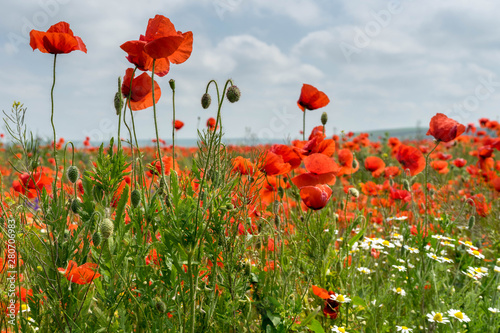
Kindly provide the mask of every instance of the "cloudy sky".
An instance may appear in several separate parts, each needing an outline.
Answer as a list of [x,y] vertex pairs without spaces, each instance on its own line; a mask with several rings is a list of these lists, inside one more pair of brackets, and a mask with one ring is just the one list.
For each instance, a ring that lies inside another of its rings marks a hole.
[[[160,136],[170,138],[172,114],[171,93],[167,80],[176,79],[176,117],[187,124],[178,134],[178,138],[195,138],[199,116],[202,128],[208,118],[215,115],[217,108],[201,109],[200,99],[209,80],[216,79],[221,86],[230,77],[242,91],[241,101],[234,104],[226,103],[222,111],[224,128],[228,138],[243,137],[251,133],[257,137],[281,139],[298,137],[302,126],[302,113],[296,104],[303,83],[312,84],[329,96],[331,103],[323,109],[307,112],[307,131],[319,124],[321,112],[326,111],[329,117],[327,131],[358,131],[419,126],[425,129],[434,113],[441,112],[463,123],[474,122],[483,117],[499,120],[500,90],[500,22],[498,18],[500,2],[496,0],[398,0],[390,1],[334,0],[149,0],[139,1],[67,0],[8,0],[3,2],[0,17],[0,109],[9,111],[13,101],[21,101],[27,108],[27,123],[30,130],[45,138],[50,138],[50,92],[53,56],[32,50],[29,44],[29,30],[34,29],[44,31],[59,21],[66,21],[87,46],[88,54],[78,51],[58,57],[55,109],[57,134],[67,139],[81,140],[88,135],[95,142],[114,135],[118,121],[112,103],[118,76],[122,76],[130,65],[119,46],[144,34],[148,20],[158,14],[168,16],[180,32],[192,31],[194,35],[193,54],[184,64],[172,66],[169,74],[158,80],[163,93],[158,106]],[[139,138],[150,139],[154,136],[152,109],[135,112]]]

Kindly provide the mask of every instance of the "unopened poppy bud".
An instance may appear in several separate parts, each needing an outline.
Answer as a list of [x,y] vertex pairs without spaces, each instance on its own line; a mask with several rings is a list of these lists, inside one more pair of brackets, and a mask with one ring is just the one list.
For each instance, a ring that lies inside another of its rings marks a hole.
[[131,192],[131,198],[130,196],[132,206],[135,208],[140,204],[141,200],[141,194],[139,190],[135,189]]
[[119,115],[123,106],[123,100],[120,92],[118,92],[115,94],[114,101],[114,106],[116,111],[116,115]]
[[282,186],[279,186],[278,189],[278,194],[281,199],[284,195],[284,190]]
[[211,102],[211,96],[207,93],[206,93],[202,96],[201,103],[201,104],[204,109],[206,109],[210,106]]
[[348,191],[350,195],[356,198],[360,197],[359,196],[359,191],[355,188],[352,187],[348,189],[350,190]]
[[169,82],[169,84],[172,90],[175,90],[175,81],[174,79],[170,79]]
[[274,222],[276,227],[279,228],[281,221],[280,217],[279,215],[275,215]]
[[321,116],[321,121],[322,125],[326,125],[326,124],[328,120],[328,116],[326,112],[323,112]]
[[100,245],[102,241],[102,234],[98,231],[97,231],[93,234],[92,239],[93,245],[96,247]]
[[74,212],[72,213],[78,214],[80,210],[80,204],[79,199],[74,199],[73,201],[72,199],[71,206],[71,210]]
[[232,103],[234,103],[238,101],[240,99],[241,93],[238,87],[234,85],[232,85],[232,86],[228,88],[226,95],[228,100]]
[[157,298],[155,301],[155,308],[156,308],[158,312],[163,313],[167,312],[165,311],[167,310],[166,305],[161,299]]
[[114,230],[114,226],[113,221],[108,218],[105,218],[101,223],[100,228],[100,232],[101,234],[104,239],[108,239],[112,234]]
[[403,182],[403,186],[405,190],[410,191],[411,191],[411,187],[409,181],[406,179],[404,179]]
[[72,165],[72,166],[69,167],[67,171],[67,176],[70,182],[74,184],[78,179],[79,177],[79,171],[77,167]]
[[234,205],[230,203],[229,202],[226,206],[226,208],[229,212],[230,211],[234,209]]
[[473,215],[471,216],[470,217],[468,223],[468,228],[470,231],[473,227],[475,223],[475,216]]

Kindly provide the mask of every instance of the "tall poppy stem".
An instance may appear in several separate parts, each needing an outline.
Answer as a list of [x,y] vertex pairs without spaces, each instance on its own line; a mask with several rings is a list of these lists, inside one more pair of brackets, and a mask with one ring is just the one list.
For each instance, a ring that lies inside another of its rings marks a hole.
[[53,198],[55,199],[57,196],[57,181],[58,165],[57,160],[56,137],[56,132],[54,122],[54,98],[53,94],[56,81],[56,60],[57,54],[54,54],[53,71],[53,82],[51,90],[51,123],[53,131],[53,155],[55,162],[55,175],[53,187]]
[[303,114],[303,141],[305,141],[305,124],[306,110],[308,109],[304,109]]
[[156,106],[154,93],[155,87],[154,82],[155,84],[154,77],[155,63],[156,59],[153,59],[152,70],[152,89],[153,109],[154,116],[155,132],[156,136],[157,152],[160,163],[161,177],[160,182],[160,184],[162,179],[163,181],[164,175],[164,168],[162,160],[158,130],[157,121]]
[[170,86],[172,90],[172,96],[173,112],[172,141],[172,151],[173,167],[175,171],[175,130],[176,132],[175,123],[176,119],[175,114],[175,82],[176,81],[170,80]]

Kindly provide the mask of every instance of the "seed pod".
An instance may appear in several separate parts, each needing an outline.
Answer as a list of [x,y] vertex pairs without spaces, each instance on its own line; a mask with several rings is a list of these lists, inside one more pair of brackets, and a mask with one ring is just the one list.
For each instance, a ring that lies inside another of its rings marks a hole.
[[135,208],[140,204],[141,200],[141,194],[139,190],[135,189],[131,192],[131,198],[130,196],[132,206]]
[[284,190],[282,186],[279,186],[278,188],[278,192],[277,192],[279,197],[282,198],[283,198],[284,194]]
[[95,231],[92,237],[92,239],[93,243],[96,247],[100,245],[102,241],[102,235],[99,231]]
[[74,184],[78,180],[79,176],[79,170],[75,165],[74,167],[73,165],[69,167],[67,171],[67,176],[70,182]]
[[359,192],[356,188],[350,187],[348,191],[350,195],[356,198],[360,197],[359,196]]
[[101,222],[100,229],[100,233],[101,233],[103,238],[106,239],[108,239],[112,234],[114,230],[114,225],[112,220],[108,218],[106,218]]
[[114,101],[114,105],[116,113],[116,115],[119,115],[123,106],[123,100],[120,92],[118,92],[115,94]]
[[238,87],[234,85],[232,85],[232,86],[228,88],[226,95],[229,102],[234,103],[238,101],[240,99],[241,93]]
[[202,104],[203,109],[207,109],[210,106],[211,102],[211,96],[207,93],[205,93],[202,97],[201,102],[201,106]]
[[175,81],[174,79],[170,79],[169,82],[169,84],[172,90],[175,90]]
[[411,187],[409,181],[406,179],[403,180],[403,185],[404,189],[410,192],[411,191]]
[[470,231],[473,227],[475,223],[475,216],[473,215],[471,215],[468,222],[468,228]]

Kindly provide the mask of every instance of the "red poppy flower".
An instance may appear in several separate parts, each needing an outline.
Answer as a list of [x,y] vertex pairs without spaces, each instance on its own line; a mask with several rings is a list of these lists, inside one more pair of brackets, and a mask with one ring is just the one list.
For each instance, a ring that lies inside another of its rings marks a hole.
[[179,120],[175,120],[174,126],[176,130],[180,130],[184,125],[184,122],[183,122]]
[[303,203],[309,208],[314,210],[318,210],[324,208],[328,202],[331,196],[332,192],[331,188],[329,186],[320,184],[313,186],[305,186],[300,189],[300,195]]
[[255,167],[252,162],[248,159],[241,156],[237,156],[232,160],[233,172],[238,172],[243,175],[253,174],[255,169]]
[[305,109],[312,110],[318,109],[324,107],[329,104],[330,101],[326,94],[320,91],[312,86],[307,84],[303,84],[300,97],[297,103],[299,107],[303,112]]
[[445,174],[449,172],[448,165],[449,164],[445,161],[439,160],[435,160],[430,163],[431,167],[437,171],[441,174]]
[[70,28],[68,23],[62,21],[52,26],[45,32],[34,30],[30,31],[30,45],[34,50],[37,49],[44,53],[57,54],[66,54],[76,50],[82,51],[86,53],[87,51],[86,47],[80,37],[75,36]]
[[274,144],[269,150],[269,151],[282,157],[284,162],[290,164],[291,169],[296,169],[301,164],[302,160],[300,156],[294,149],[289,147],[290,146],[279,144]]
[[[339,151],[338,154],[339,163],[341,164],[341,168],[338,174],[338,176],[345,175],[349,175],[355,173],[359,168],[359,163],[355,160],[353,155],[351,151],[348,149],[344,148]],[[355,167],[352,165],[356,165]]]
[[462,158],[458,158],[451,162],[457,167],[460,168],[464,167],[467,163],[468,162],[464,159]]
[[415,176],[425,169],[425,158],[420,150],[412,146],[408,146],[403,144],[401,144],[396,154],[396,158],[402,166],[405,171],[409,170],[411,176]]
[[12,187],[15,191],[27,196],[27,197],[31,199],[36,197],[38,192],[45,188],[49,193],[53,179],[48,176],[50,169],[43,167],[38,167],[35,171],[30,177],[30,173],[24,173],[19,175],[19,180],[15,180],[12,185]]
[[373,177],[377,178],[384,172],[385,168],[385,162],[380,158],[376,156],[370,156],[365,159],[365,164],[364,162],[365,169],[371,172]]
[[306,186],[314,186],[320,184],[324,184],[333,185],[336,180],[336,175],[340,169],[334,160],[323,154],[316,153],[308,156],[304,159],[304,164],[306,168],[309,172],[293,177],[291,181],[299,188]]
[[259,169],[264,172],[268,175],[272,176],[276,175],[280,175],[288,173],[291,169],[291,165],[289,163],[285,163],[283,157],[270,151],[268,151],[266,155],[262,165]]
[[437,140],[444,142],[448,142],[453,140],[459,136],[465,131],[466,127],[463,125],[441,113],[438,113],[434,116],[433,116],[430,122],[430,127],[426,135],[431,135]]
[[76,283],[81,285],[90,283],[96,278],[102,276],[96,272],[98,265],[94,263],[86,263],[82,265],[77,267],[77,262],[70,260],[66,269],[62,268],[58,268],[59,272],[63,273],[70,282]]
[[211,117],[211,118],[208,119],[206,125],[209,129],[209,130],[213,130],[215,129],[216,121],[215,119]]
[[[132,87],[130,99],[130,106],[132,110],[136,111],[145,109],[152,106],[153,102],[151,84],[151,78],[148,73],[143,73],[137,77],[133,78],[132,83]],[[130,84],[132,76],[134,72],[133,68],[126,69],[126,71],[121,90],[124,97],[127,98],[130,92]],[[161,90],[157,82],[155,80],[154,85],[155,89],[154,93],[155,97],[155,103],[157,103],[161,96]]]
[[322,288],[312,285],[312,289],[314,294],[319,297],[325,300],[325,305],[323,311],[324,315],[328,318],[332,319],[336,319],[338,315],[339,309],[339,308],[341,304],[333,299],[332,296],[335,296],[335,293],[332,291],[328,291]]
[[138,41],[129,41],[121,45],[121,48],[128,53],[127,59],[143,71],[152,71],[153,59],[156,59],[155,66],[155,74],[162,76],[166,75],[169,71],[170,63],[180,64],[186,61],[190,56],[192,51],[193,35],[191,31],[184,33],[178,32],[169,19],[161,15],[156,15],[155,18],[149,20],[145,36],[141,35]]

